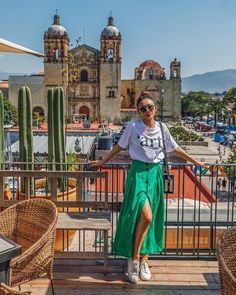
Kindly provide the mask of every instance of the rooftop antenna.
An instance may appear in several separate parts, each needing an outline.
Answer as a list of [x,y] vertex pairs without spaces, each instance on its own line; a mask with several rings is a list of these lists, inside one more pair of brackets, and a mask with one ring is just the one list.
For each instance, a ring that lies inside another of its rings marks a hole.
[[110,16],[112,16],[112,11],[110,9]]
[[56,9],[56,15],[58,15],[58,9]]

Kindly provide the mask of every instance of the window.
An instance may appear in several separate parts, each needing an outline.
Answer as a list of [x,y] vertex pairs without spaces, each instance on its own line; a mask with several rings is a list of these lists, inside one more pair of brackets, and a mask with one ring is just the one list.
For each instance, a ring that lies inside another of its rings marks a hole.
[[109,90],[109,97],[115,97],[115,91],[113,90]]
[[55,48],[53,48],[50,52],[50,56],[53,60],[54,61],[58,61],[59,57],[59,49]]
[[93,96],[95,99],[96,95],[96,87],[94,85],[93,90]]
[[86,70],[82,70],[80,76],[80,80],[83,82],[87,82],[88,80],[88,72]]
[[55,49],[54,60],[57,61],[58,61],[59,57],[59,49]]

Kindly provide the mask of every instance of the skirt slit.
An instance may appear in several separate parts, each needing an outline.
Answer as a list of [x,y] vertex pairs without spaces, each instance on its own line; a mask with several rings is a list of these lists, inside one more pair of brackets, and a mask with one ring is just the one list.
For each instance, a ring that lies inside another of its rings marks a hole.
[[142,245],[140,254],[148,254],[160,252],[163,248],[164,230],[164,196],[163,177],[162,166],[158,163],[146,163],[134,160],[130,168],[127,177],[125,188],[124,199],[121,208],[118,220],[114,242],[114,251],[116,255],[128,257],[132,257],[134,247],[135,229],[137,224],[140,220],[141,216],[146,200],[148,200],[152,213],[152,220]]

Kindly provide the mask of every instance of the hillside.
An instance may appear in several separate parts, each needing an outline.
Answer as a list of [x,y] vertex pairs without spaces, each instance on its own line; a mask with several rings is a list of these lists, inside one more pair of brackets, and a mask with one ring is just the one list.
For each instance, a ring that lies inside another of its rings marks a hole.
[[[218,92],[221,93],[227,90],[232,87],[236,87],[236,69],[226,69],[228,70],[217,71],[194,75],[187,77],[182,78],[182,93],[186,93],[190,91],[205,91],[210,93],[214,93]],[[9,75],[25,75],[22,73],[9,73],[0,71],[0,80],[8,79]]]
[[205,73],[182,78],[182,92],[187,93],[185,92],[194,91],[198,91],[202,90],[210,93],[214,93],[218,92],[221,93],[227,90],[232,87],[236,87],[236,69],[228,69],[226,70],[210,72]]

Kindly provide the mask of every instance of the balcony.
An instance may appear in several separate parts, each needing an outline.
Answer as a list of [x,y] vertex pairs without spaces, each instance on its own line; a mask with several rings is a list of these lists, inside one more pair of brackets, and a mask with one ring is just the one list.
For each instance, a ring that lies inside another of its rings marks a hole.
[[[154,277],[152,281],[148,282],[140,282],[136,285],[131,284],[123,273],[125,269],[125,263],[121,260],[110,261],[108,274],[104,277],[102,266],[94,261],[90,262],[74,261],[61,261],[55,260],[54,269],[54,288],[55,294],[62,295],[98,294],[107,295],[114,294],[118,295],[133,294],[153,294],[170,295],[179,294],[187,295],[191,294],[198,295],[219,295],[218,269],[216,261],[201,261],[183,260],[179,261],[173,260],[150,260],[150,266]],[[50,281],[45,279],[39,279],[23,285],[22,284],[21,290],[31,290],[37,295],[51,295]]]
[[[121,203],[123,199],[124,185],[129,164],[105,165],[100,172],[105,173],[106,178],[95,178],[97,171],[88,171],[88,165],[61,164],[61,168],[67,171],[48,171],[48,163],[34,163],[34,171],[24,171],[20,170],[21,163],[7,163],[5,168],[10,170],[0,170],[0,205],[2,209],[22,199],[35,197],[50,198],[62,212],[87,210],[91,212],[100,211],[100,205],[106,202],[105,196],[108,195],[108,205],[111,212],[111,228],[109,232],[109,270],[107,274],[103,275],[103,259],[80,259],[75,256],[67,255],[75,251],[95,253],[102,252],[104,245],[102,233],[98,231],[65,231],[57,233],[57,239],[54,266],[54,284],[55,294],[124,294],[128,292],[132,294],[219,294],[218,268],[216,258],[216,243],[221,232],[228,227],[235,226],[236,220],[235,212],[236,208],[235,197],[236,189],[234,183],[236,166],[232,165],[221,166],[217,165],[211,166],[208,171],[198,171],[189,165],[172,164],[171,173],[175,175],[174,194],[165,196],[166,210],[165,235],[165,247],[163,252],[152,256],[150,263],[153,276],[153,280],[135,285],[130,284],[124,274],[126,262],[122,257],[115,257],[112,248],[112,241],[114,236]],[[41,279],[22,285],[22,290],[31,290],[36,294],[51,294],[49,279]],[[55,181],[50,193],[47,187],[51,179],[63,178],[65,185],[63,189],[58,189]],[[218,178],[227,178],[227,184],[224,188],[217,185]],[[25,193],[19,192],[20,178],[25,178]]]

